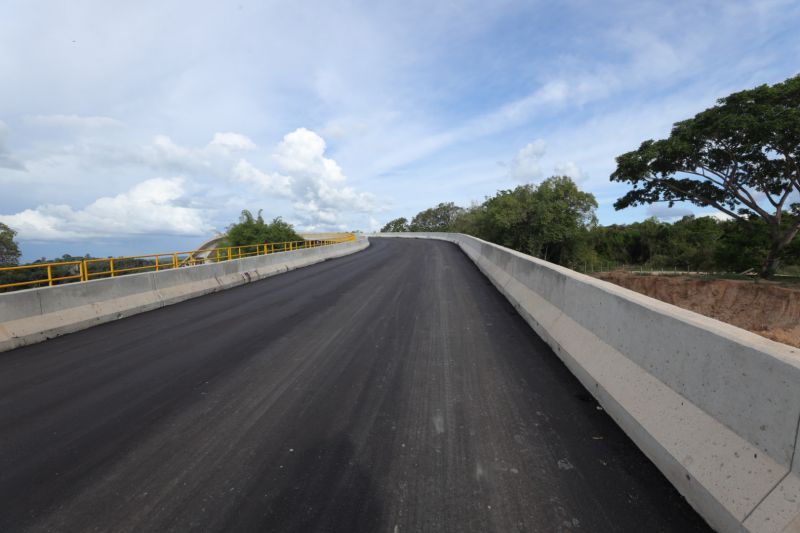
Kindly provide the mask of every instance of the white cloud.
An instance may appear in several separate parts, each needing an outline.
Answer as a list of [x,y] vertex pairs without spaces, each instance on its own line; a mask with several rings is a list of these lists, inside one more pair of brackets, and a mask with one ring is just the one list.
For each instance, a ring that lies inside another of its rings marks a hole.
[[246,183],[254,184],[262,193],[283,197],[290,197],[292,193],[291,186],[291,178],[278,174],[268,174],[261,171],[244,159],[240,159],[235,165],[232,171],[234,180]]
[[209,162],[204,149],[196,149],[188,148],[178,145],[169,137],[165,135],[157,135],[154,139],[151,145],[145,148],[145,156],[154,167],[174,167],[191,169],[195,169],[209,166]]
[[124,166],[133,166],[144,165],[156,170],[190,174],[207,173],[223,175],[228,171],[231,158],[236,152],[253,150],[257,148],[256,144],[246,136],[238,133],[228,132],[224,133],[215,133],[211,141],[203,147],[189,147],[178,144],[171,137],[161,134],[155,136],[150,144],[124,147],[88,142],[80,143],[63,148],[62,153],[68,157],[77,156],[89,164],[96,163],[103,165],[112,164]]
[[285,136],[277,148],[274,157],[282,172],[290,177],[293,196],[296,200],[293,204],[306,224],[340,224],[343,212],[367,213],[376,210],[374,197],[368,193],[359,192],[349,186],[342,185],[346,178],[338,164],[332,159],[325,157],[326,143],[319,135],[304,128],[299,128]]
[[43,205],[11,215],[0,215],[0,220],[19,232],[20,239],[50,241],[69,241],[114,236],[151,234],[164,235],[204,235],[212,229],[204,222],[202,213],[199,209],[180,205],[187,200],[183,177],[149,179],[138,184],[126,192],[110,197],[101,197],[83,209],[76,210],[67,205]]
[[540,161],[546,150],[546,143],[541,139],[537,139],[523,147],[514,157],[511,162],[509,171],[512,178],[522,182],[529,182],[534,181],[542,177],[542,171]]
[[726,221],[733,220],[733,217],[727,214],[722,212],[716,211],[717,212],[706,213],[702,213],[697,216],[716,218],[719,221]]
[[218,133],[220,132],[214,134],[212,141],[207,145],[210,147],[217,147],[232,151],[238,151],[253,150],[257,148],[256,144],[250,139],[244,135],[232,132]]
[[300,128],[286,135],[278,146],[273,158],[281,168],[299,181],[320,183],[327,182],[342,182],[346,179],[339,166],[334,160],[325,157],[326,144],[323,138],[317,134],[304,128]]
[[554,174],[560,176],[567,176],[578,182],[582,181],[585,177],[579,166],[574,161],[558,162],[554,167]]

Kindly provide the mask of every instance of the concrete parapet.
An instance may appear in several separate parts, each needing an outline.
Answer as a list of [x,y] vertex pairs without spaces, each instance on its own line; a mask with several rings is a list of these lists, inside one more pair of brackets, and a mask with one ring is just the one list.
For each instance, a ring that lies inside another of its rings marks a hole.
[[86,282],[23,290],[0,294],[0,352],[143,312],[246,283],[329,259],[343,256],[365,249],[369,244],[368,240],[362,237],[357,240],[334,245],[253,257],[237,260],[94,280]]
[[800,349],[784,345],[735,327],[521,253],[462,234],[432,233],[376,234],[380,237],[430,238],[455,242],[512,304],[621,427],[705,519],[718,531],[743,531],[766,532],[800,531],[800,458],[797,453],[800,418]]

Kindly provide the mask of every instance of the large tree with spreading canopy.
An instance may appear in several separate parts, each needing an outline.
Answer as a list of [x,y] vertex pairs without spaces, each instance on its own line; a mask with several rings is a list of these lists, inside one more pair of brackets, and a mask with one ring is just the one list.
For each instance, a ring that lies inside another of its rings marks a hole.
[[616,157],[617,167],[610,180],[631,184],[633,188],[613,205],[618,210],[631,206],[664,202],[671,206],[676,202],[687,201],[699,206],[710,206],[735,219],[754,222],[760,219],[768,224],[771,244],[761,268],[762,277],[770,277],[777,268],[783,251],[793,240],[800,229],[800,76],[796,76],[781,83],[761,86],[732,94],[719,100],[717,104],[692,118],[675,124],[669,137],[659,141],[647,140],[636,150]]

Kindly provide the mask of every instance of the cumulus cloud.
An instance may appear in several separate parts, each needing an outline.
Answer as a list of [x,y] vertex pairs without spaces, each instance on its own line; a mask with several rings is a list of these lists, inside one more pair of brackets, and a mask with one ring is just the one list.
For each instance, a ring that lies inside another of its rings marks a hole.
[[291,186],[292,182],[290,177],[281,175],[277,173],[269,174],[261,171],[244,159],[240,159],[234,166],[232,172],[234,180],[255,185],[258,190],[263,193],[280,197],[292,197],[292,192]]
[[155,137],[151,145],[144,148],[145,157],[154,167],[183,168],[193,170],[212,167],[217,163],[219,158],[226,158],[236,152],[253,150],[257,148],[256,144],[247,136],[232,132],[221,133],[217,132],[206,146],[199,148],[186,147],[179,145],[166,135],[159,135]]
[[528,182],[538,180],[542,175],[542,171],[540,161],[546,150],[546,143],[541,139],[537,139],[522,148],[514,157],[511,162],[509,171],[511,176],[515,179],[522,182]]
[[112,197],[101,197],[82,209],[77,210],[65,204],[53,204],[43,205],[11,215],[0,215],[0,221],[17,230],[21,239],[48,241],[65,241],[114,236],[150,234],[195,236],[208,233],[211,229],[204,221],[202,213],[199,209],[183,205],[187,201],[183,177],[149,179],[142,182],[125,192]]
[[341,225],[344,213],[368,213],[377,209],[374,196],[345,185],[347,179],[337,162],[326,156],[326,142],[320,135],[305,128],[299,128],[287,134],[277,146],[272,158],[278,168],[278,172],[268,173],[260,170],[246,160],[237,161],[232,170],[233,180],[254,184],[262,193],[291,199],[293,207],[304,225],[313,227]]
[[215,135],[208,145],[208,147],[215,147],[230,151],[238,151],[253,150],[257,148],[256,144],[250,139],[244,135],[232,132],[218,133],[213,134]]
[[554,166],[554,174],[560,176],[568,176],[577,182],[582,181],[585,177],[579,166],[575,162],[569,161],[558,163]]
[[210,162],[204,149],[196,149],[184,147],[177,144],[169,137],[165,135],[157,135],[153,140],[152,144],[145,147],[143,152],[145,160],[152,166],[156,168],[173,168],[193,170],[210,166]]
[[347,180],[339,166],[333,159],[325,157],[326,144],[323,138],[314,132],[302,127],[284,136],[273,157],[283,173],[291,177],[291,187],[293,195],[296,200],[293,204],[307,223],[317,223],[334,224],[338,222],[343,211],[366,213],[375,209],[375,198],[370,194],[357,191],[351,187],[342,185]]
[[[84,173],[113,171],[119,174],[132,174],[138,183],[125,193],[113,196],[107,192],[82,209],[67,199],[56,199],[7,210],[0,219],[19,231],[21,239],[47,241],[82,240],[103,236],[132,234],[141,235],[197,235],[208,229],[203,216],[220,216],[214,210],[204,211],[187,206],[186,186],[200,187],[213,196],[230,198],[233,191],[217,187],[224,181],[246,185],[266,199],[284,202],[269,204],[271,208],[283,210],[282,215],[302,225],[329,228],[351,223],[353,215],[371,213],[376,210],[375,197],[350,186],[339,164],[326,154],[326,142],[320,135],[305,128],[300,128],[285,135],[270,153],[264,154],[249,137],[236,132],[217,132],[206,145],[182,145],[166,135],[156,135],[150,143],[142,145],[120,145],[91,138],[78,140],[34,161],[35,177],[47,177],[51,167],[79,169]],[[187,178],[159,178],[146,181],[148,169],[162,174],[182,176]],[[9,166],[13,161],[0,151],[0,162]],[[272,161],[265,169],[255,161]],[[207,199],[195,194],[194,201],[202,203]],[[245,158],[243,152],[256,152],[251,156]],[[219,202],[208,204],[219,210]]]
[[22,162],[13,157],[9,152],[6,146],[6,141],[8,134],[8,128],[4,122],[0,120],[0,168],[4,168],[14,170],[25,171],[26,169]]

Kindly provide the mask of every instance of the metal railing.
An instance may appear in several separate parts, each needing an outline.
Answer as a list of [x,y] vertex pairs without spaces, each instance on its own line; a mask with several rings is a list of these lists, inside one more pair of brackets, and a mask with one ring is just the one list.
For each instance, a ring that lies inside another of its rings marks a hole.
[[[261,255],[265,255],[331,245],[356,240],[355,234],[345,234],[339,238],[320,240],[308,240],[225,247],[201,250],[102,258],[90,258],[78,260],[58,262],[38,263],[20,266],[0,267],[0,290],[17,289],[74,282],[83,282],[106,277],[114,277],[139,272],[165,270],[210,263],[215,263]],[[35,272],[33,279],[18,279],[31,277],[31,272]]]

